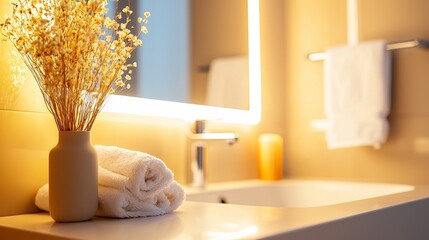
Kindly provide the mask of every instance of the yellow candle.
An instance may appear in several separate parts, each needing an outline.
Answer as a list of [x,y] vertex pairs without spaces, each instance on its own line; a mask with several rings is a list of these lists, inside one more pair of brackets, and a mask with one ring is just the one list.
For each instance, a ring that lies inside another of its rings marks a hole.
[[278,180],[283,178],[283,140],[281,136],[277,134],[261,134],[259,137],[259,175],[260,179],[265,180]]

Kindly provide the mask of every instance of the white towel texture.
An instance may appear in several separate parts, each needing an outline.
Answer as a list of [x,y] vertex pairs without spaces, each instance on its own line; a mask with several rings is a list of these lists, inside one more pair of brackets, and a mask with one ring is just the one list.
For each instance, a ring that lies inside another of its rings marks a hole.
[[[99,205],[96,215],[104,217],[126,218],[133,217],[145,217],[161,215],[174,211],[181,205],[185,197],[184,190],[179,183],[173,180],[173,174],[165,165],[161,160],[145,153],[129,150],[111,146],[95,146],[98,156],[98,161],[99,165],[98,172],[99,183],[98,190]],[[49,185],[47,184],[40,188],[36,195],[35,202],[36,206],[43,210],[49,211]]]
[[109,217],[113,216],[123,218],[156,216],[165,214],[173,211],[180,206],[184,199],[184,194],[183,189],[175,180],[173,182],[156,194],[143,199],[139,199],[132,195],[128,194],[116,189],[100,186],[99,189],[99,205],[97,213],[97,216]]
[[98,181],[99,185],[114,188],[121,190],[128,190],[134,195],[139,198],[144,198],[152,195],[165,187],[165,186],[173,180],[173,173],[165,165],[161,160],[146,153],[125,149],[113,146],[101,146],[97,145],[95,148],[97,152],[99,169]]
[[213,106],[242,109],[249,109],[249,70],[248,57],[244,56],[235,56],[233,57],[228,57],[215,59],[210,64],[210,69],[208,75],[208,79],[206,104]]
[[386,50],[386,43],[382,40],[376,40],[377,41],[364,42],[357,45],[349,46],[342,46],[331,48],[326,50],[325,70],[325,109],[328,122],[327,133],[327,137],[328,148],[332,149],[337,148],[361,146],[371,146],[378,147],[387,140],[389,125],[387,119],[390,109],[391,65],[391,55],[390,51]]

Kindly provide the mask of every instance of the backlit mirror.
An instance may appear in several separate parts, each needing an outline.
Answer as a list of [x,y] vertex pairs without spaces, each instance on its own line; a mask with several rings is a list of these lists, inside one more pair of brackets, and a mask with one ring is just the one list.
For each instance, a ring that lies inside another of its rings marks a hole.
[[[143,38],[145,44],[136,50],[133,61],[137,62],[139,67],[133,71],[134,76],[131,88],[118,94],[124,95],[170,101],[241,109],[248,110],[248,63],[247,0],[160,0],[156,1],[144,1],[135,3],[134,9],[144,10],[149,9],[152,15],[147,25],[150,30],[149,34]],[[136,14],[142,15],[142,11]]]
[[260,114],[260,58],[259,25],[259,0],[159,0],[155,1],[145,1],[145,6],[138,9],[149,9],[152,13],[148,26],[150,35],[143,37],[144,45],[137,54],[138,67],[133,82],[132,92],[125,93],[131,96],[112,95],[105,107],[104,111],[190,119],[209,119],[235,123],[252,124],[259,122]]

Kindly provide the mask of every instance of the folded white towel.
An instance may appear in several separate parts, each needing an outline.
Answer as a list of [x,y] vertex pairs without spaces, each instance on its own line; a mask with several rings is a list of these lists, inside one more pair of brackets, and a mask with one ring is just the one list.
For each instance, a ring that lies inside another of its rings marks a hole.
[[[125,218],[136,217],[146,217],[162,215],[169,213],[177,209],[182,203],[185,197],[184,190],[179,183],[173,181],[157,193],[145,199],[139,199],[127,191],[122,191],[114,188],[99,186],[98,191],[99,203],[96,215],[103,217]],[[36,196],[35,202],[36,206],[45,211],[49,211],[49,185],[46,184],[40,188]]]
[[46,211],[49,211],[49,186],[50,185],[46,184],[42,186],[38,191],[35,198],[35,205],[39,208]]
[[125,218],[134,217],[145,217],[162,215],[176,210],[184,200],[185,196],[183,189],[177,182],[173,181],[165,188],[156,194],[146,199],[139,199],[125,192],[122,192],[116,189],[104,187],[99,187],[99,207],[96,216]]
[[173,173],[165,165],[161,160],[146,153],[125,149],[113,146],[94,146],[97,152],[98,156],[99,173],[98,176],[98,184],[104,186],[114,188],[120,190],[129,190],[136,198],[144,199],[157,193],[170,183],[173,179]]
[[390,51],[386,50],[386,41],[378,40],[376,41],[366,42],[351,46],[343,46],[331,48],[326,51],[325,70],[325,92],[326,96],[325,103],[325,108],[328,121],[327,136],[328,148],[334,148],[360,146],[367,145],[378,146],[386,141],[388,134],[388,130],[389,126],[386,118],[390,110],[391,63],[391,56]]
[[[160,215],[168,213],[178,208],[183,201],[185,196],[184,191],[180,184],[173,180],[173,174],[169,168],[159,159],[148,154],[129,150],[111,146],[95,146],[98,156],[98,197],[99,203],[97,216],[122,218],[135,217],[143,217]],[[36,206],[44,210],[49,211],[49,187],[47,183],[39,189],[36,196],[35,201]]]

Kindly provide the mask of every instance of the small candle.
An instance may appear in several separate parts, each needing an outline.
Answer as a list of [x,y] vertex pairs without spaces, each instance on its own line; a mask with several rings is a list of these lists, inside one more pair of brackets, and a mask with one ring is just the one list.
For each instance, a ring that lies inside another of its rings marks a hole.
[[281,136],[277,134],[261,134],[259,137],[259,175],[260,179],[265,180],[278,180],[283,178],[283,140]]

